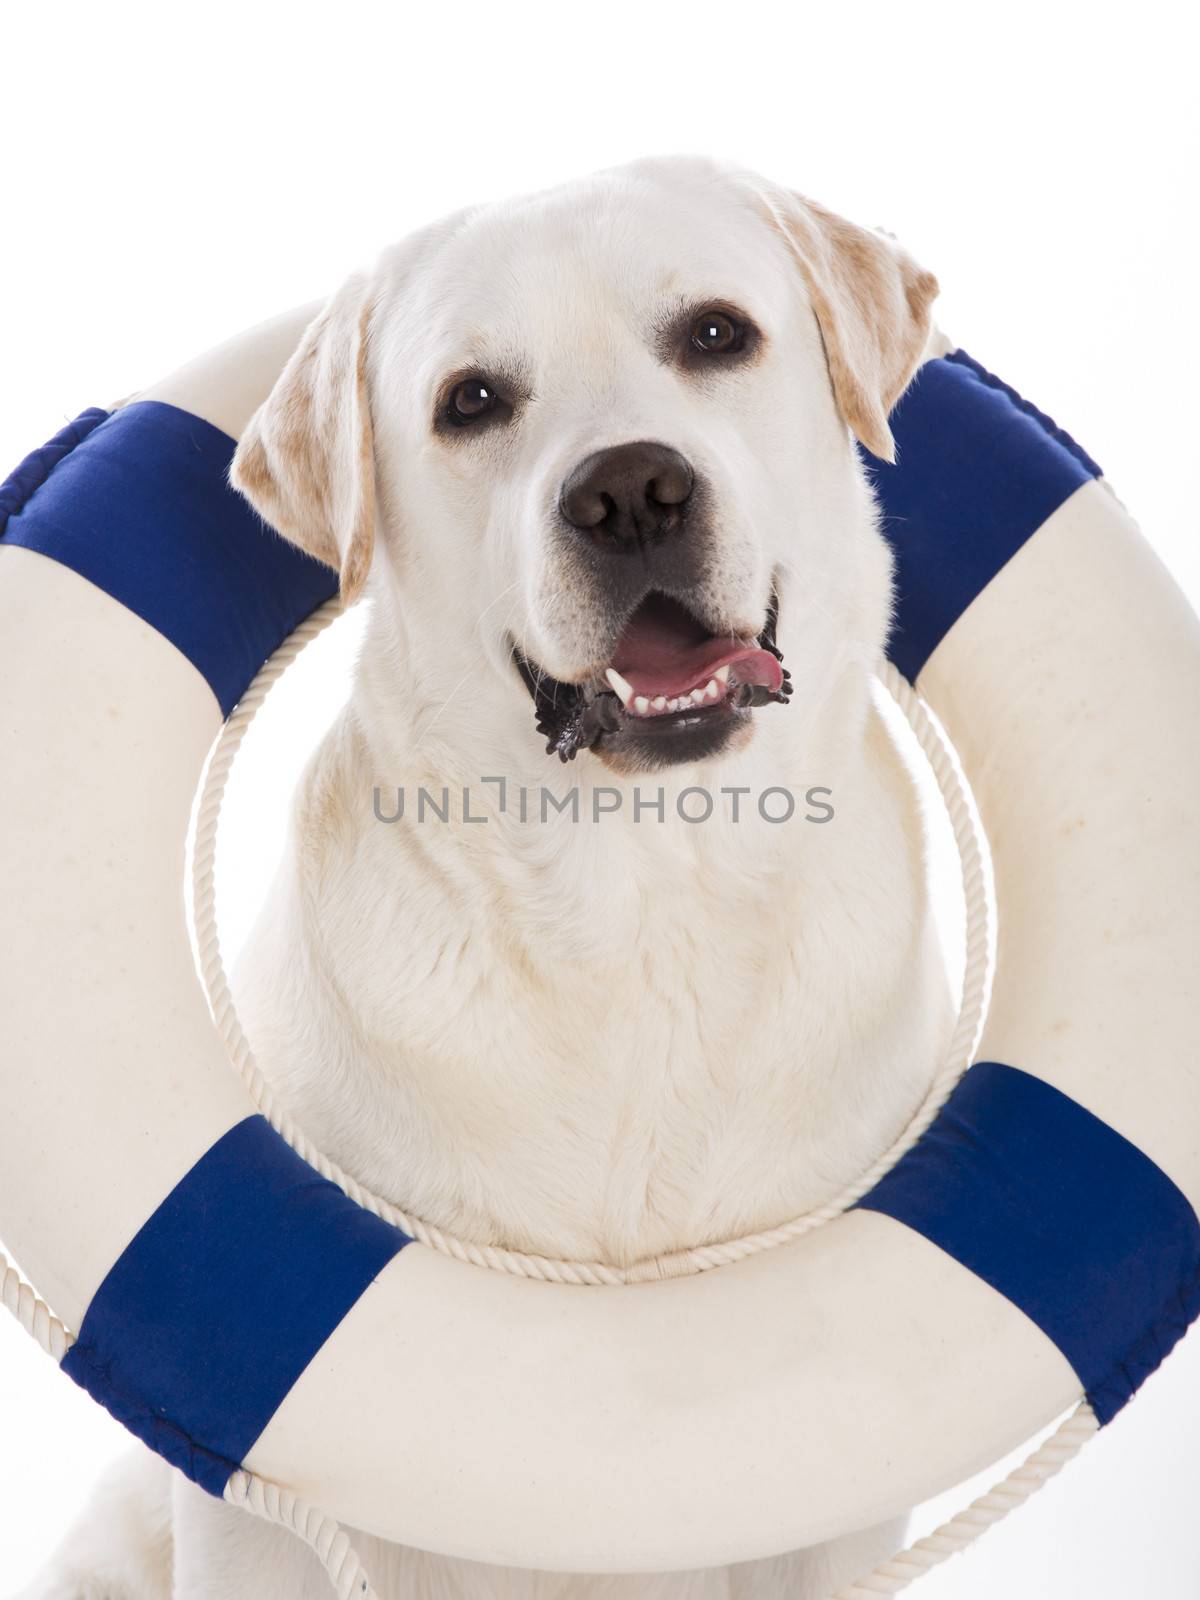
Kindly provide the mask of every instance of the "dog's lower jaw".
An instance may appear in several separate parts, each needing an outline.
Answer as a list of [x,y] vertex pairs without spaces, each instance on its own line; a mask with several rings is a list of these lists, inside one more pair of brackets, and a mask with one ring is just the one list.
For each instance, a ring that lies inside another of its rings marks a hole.
[[725,709],[682,709],[653,720],[629,718],[614,691],[589,687],[578,689],[562,707],[535,700],[537,730],[546,740],[546,752],[564,762],[573,761],[581,752],[592,751],[618,771],[646,770],[714,757],[731,744],[744,743],[750,732],[750,710],[773,703],[786,704],[791,691],[789,684],[786,692],[770,690],[761,685],[743,684],[734,686]]
[[[546,740],[546,751],[567,763],[584,750],[594,750],[618,771],[648,770],[714,757],[730,744],[745,743],[752,709],[774,704],[786,705],[792,694],[791,678],[776,640],[779,611],[779,589],[773,586],[764,623],[755,640],[720,637],[710,633],[674,599],[651,592],[636,609],[629,625],[637,624],[644,640],[648,626],[677,646],[680,627],[694,667],[680,686],[651,700],[652,687],[640,695],[614,666],[581,681],[559,681],[545,672],[510,640],[510,655],[532,701],[537,730]],[[695,645],[703,650],[697,662]]]

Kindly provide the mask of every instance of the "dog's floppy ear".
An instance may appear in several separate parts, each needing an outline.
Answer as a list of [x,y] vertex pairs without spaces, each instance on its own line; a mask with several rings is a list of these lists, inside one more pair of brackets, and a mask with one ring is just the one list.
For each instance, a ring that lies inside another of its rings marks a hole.
[[931,328],[930,307],[938,292],[937,278],[920,267],[890,236],[859,227],[790,190],[755,185],[771,222],[788,244],[805,283],[822,336],[836,403],[843,420],[866,448],[888,463],[895,460],[895,445],[888,423],[888,415],[913,375]]
[[373,441],[366,368],[367,325],[371,308],[368,278],[361,273],[348,280],[310,324],[270,394],[249,421],[230,468],[230,481],[280,534],[339,572],[342,601],[347,605],[361,592],[373,554],[376,498]]

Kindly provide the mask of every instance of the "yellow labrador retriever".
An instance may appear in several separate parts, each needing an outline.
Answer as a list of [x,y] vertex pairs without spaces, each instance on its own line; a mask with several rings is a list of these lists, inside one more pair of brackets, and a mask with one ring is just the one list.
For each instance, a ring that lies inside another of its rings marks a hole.
[[[313,755],[297,794],[286,858],[238,978],[239,1004],[258,1058],[280,1097],[325,1150],[366,1184],[447,1231],[520,1250],[624,1263],[774,1225],[831,1197],[896,1137],[922,1096],[950,1032],[949,1000],[926,895],[921,831],[912,786],[871,697],[871,674],[889,622],[891,567],[855,442],[889,458],[888,414],[928,345],[935,280],[894,243],[731,163],[647,159],[531,196],[461,211],[404,240],[333,295],[240,441],[232,481],[282,534],[340,570],[343,597],[371,602],[350,702]],[[303,1546],[137,1459],[111,1481],[30,1596],[325,1600],[326,1577]],[[605,1577],[498,1570],[362,1540],[367,1567],[386,1600],[817,1598],[885,1556],[902,1531],[892,1525],[822,1548],[717,1571]]]

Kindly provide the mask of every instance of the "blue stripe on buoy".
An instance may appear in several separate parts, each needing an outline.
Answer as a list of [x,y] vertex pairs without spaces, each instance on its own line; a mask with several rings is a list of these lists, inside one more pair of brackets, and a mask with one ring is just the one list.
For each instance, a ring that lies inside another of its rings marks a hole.
[[180,650],[206,678],[226,717],[264,662],[304,618],[337,591],[337,574],[281,538],[226,481],[236,441],[204,420],[167,403],[135,402],[113,413],[86,411],[48,444],[25,459],[0,489],[0,533],[5,543],[34,550],[68,566],[147,622]]
[[1091,1112],[1046,1082],[1011,1066],[981,1061],[966,1072],[928,1131],[858,1205],[889,1216],[922,1234],[1020,1308],[1055,1344],[1073,1367],[1101,1424],[1110,1421],[1200,1314],[1200,1220],[1181,1190],[1149,1157]]
[[890,416],[897,457],[894,466],[861,451],[881,504],[883,532],[894,552],[896,603],[888,656],[908,680],[914,683],[933,650],[989,582],[1073,492],[1100,475],[1100,468],[1061,428],[962,351],[924,364]]
[[410,1242],[407,1235],[364,1210],[304,1162],[260,1115],[237,1124],[207,1151],[145,1223],[108,1273],[87,1309],[76,1342],[62,1363],[63,1369],[121,1423],[204,1488],[218,1497],[307,1365],[388,1261]]

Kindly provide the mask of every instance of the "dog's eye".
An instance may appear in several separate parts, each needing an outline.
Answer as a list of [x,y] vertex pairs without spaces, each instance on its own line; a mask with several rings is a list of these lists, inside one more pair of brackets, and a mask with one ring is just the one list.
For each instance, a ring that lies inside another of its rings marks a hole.
[[449,397],[447,413],[450,420],[459,424],[469,423],[494,411],[498,403],[498,395],[490,383],[484,378],[471,378],[462,381],[455,386]]
[[717,311],[706,311],[694,320],[690,332],[691,345],[697,350],[705,354],[727,354],[741,349],[743,337],[743,328],[725,313]]

